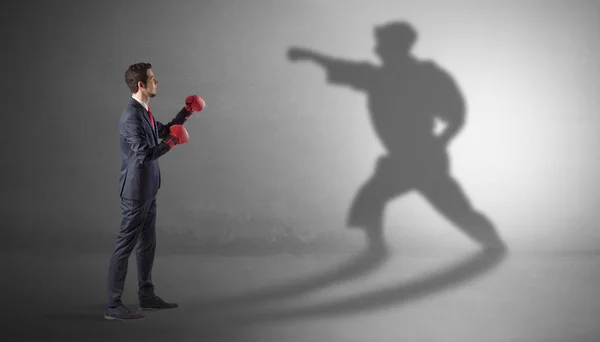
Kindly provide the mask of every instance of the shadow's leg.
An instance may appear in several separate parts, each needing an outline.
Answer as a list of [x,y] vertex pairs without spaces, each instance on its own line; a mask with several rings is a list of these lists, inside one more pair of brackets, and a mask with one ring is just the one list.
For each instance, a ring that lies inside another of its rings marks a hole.
[[407,179],[402,173],[398,165],[388,158],[383,157],[378,160],[375,172],[371,177],[359,190],[350,207],[347,222],[347,226],[353,228],[364,228],[368,241],[369,248],[385,249],[385,241],[383,231],[383,226],[384,214],[387,203],[392,199],[412,189]]
[[442,215],[465,233],[471,238],[480,244],[487,250],[503,251],[507,248],[491,221],[481,213],[474,209],[463,191],[454,178],[444,173],[430,177],[420,185],[420,191],[425,197]]

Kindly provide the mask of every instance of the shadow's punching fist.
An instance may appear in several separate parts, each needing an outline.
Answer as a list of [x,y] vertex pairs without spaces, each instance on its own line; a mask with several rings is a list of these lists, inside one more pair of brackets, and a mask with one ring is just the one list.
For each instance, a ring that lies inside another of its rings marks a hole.
[[295,47],[288,49],[288,59],[292,61],[306,60],[314,57],[314,54],[312,53],[308,50],[300,48]]

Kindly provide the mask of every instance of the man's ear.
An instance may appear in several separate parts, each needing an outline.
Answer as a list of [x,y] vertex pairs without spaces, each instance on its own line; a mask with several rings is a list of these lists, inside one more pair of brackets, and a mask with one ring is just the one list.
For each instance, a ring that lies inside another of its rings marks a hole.
[[145,88],[145,86],[143,82],[142,81],[138,81],[138,88],[143,89]]

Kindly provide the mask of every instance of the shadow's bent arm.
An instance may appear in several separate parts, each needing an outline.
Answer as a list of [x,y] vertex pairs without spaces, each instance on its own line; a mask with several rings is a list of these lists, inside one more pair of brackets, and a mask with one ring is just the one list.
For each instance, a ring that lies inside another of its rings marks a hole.
[[326,68],[330,68],[333,64],[334,65],[337,59],[333,57],[328,56],[318,52],[303,48],[294,47],[288,50],[288,58],[293,61],[302,61],[302,60],[314,62]]
[[434,81],[431,88],[432,91],[430,100],[430,104],[437,117],[446,123],[445,129],[441,133],[439,137],[444,144],[448,144],[458,135],[465,125],[467,108],[465,100],[461,91],[456,81],[445,71],[438,67],[434,67]]

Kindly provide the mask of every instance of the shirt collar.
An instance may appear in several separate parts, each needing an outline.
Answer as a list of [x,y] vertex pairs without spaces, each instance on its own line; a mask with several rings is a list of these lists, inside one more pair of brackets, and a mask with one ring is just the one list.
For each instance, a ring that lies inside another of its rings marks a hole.
[[134,96],[132,94],[132,98],[134,99],[143,106],[146,110],[147,112],[149,107],[148,106],[148,105]]

